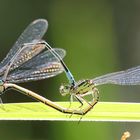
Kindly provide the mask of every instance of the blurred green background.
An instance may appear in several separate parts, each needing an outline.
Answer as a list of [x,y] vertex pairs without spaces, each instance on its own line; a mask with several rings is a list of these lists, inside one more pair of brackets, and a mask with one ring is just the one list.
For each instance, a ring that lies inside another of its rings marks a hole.
[[[65,59],[66,64],[67,64],[77,80],[87,78],[91,78],[111,72],[129,68],[140,64],[140,57],[139,53],[140,49],[140,1],[136,0],[117,0],[119,1],[111,0],[69,0],[44,0],[40,1],[28,0],[23,1],[21,0],[0,0],[0,59],[3,59],[20,34],[29,23],[38,18],[44,18],[48,20],[49,24],[48,31],[44,38],[46,40],[50,43],[52,47],[58,47],[63,48],[67,51],[67,55]],[[76,122],[63,122],[31,121],[0,121],[0,139],[5,140],[54,140],[63,139],[61,140],[70,139],[75,140],[79,139],[82,140],[86,139],[103,140],[119,140],[124,131],[129,130],[132,134],[131,140],[140,138],[140,123],[132,123],[122,122],[118,123],[114,122],[80,122],[79,124]],[[100,94],[100,101],[104,101],[139,102],[140,98],[140,86],[127,87],[129,86],[122,87],[113,85],[105,85],[100,87],[99,86]],[[41,81],[29,83],[21,84],[20,85],[36,92],[54,101],[68,100],[68,98],[61,97],[58,91],[60,84],[68,82],[64,74],[59,75],[59,76]],[[9,91],[2,96],[3,102],[9,103],[10,102],[28,102],[33,100],[17,92]]]

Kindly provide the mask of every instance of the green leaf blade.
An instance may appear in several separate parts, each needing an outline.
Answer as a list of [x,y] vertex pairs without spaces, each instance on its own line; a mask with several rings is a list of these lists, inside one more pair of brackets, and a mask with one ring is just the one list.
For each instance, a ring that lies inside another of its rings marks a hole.
[[[140,122],[140,103],[131,103],[111,102],[101,102],[97,103],[93,109],[85,115],[84,116],[76,115],[71,115],[62,113],[41,103],[38,103],[34,102],[32,103],[17,103],[7,104],[3,104],[0,109],[0,120],[38,120],[57,121],[78,121],[81,119],[81,121],[114,121],[133,122]],[[68,107],[69,106],[69,102],[55,102],[58,104],[64,107]],[[76,108],[80,105],[76,102],[74,102],[72,107],[75,108]]]

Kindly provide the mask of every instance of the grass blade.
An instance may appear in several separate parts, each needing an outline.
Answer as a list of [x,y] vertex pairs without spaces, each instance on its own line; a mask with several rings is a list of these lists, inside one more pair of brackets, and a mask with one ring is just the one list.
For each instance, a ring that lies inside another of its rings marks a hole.
[[[41,103],[32,102],[34,103],[19,103],[3,104],[0,109],[0,120],[40,120],[65,121],[80,121],[78,120],[82,117],[81,116],[77,115],[72,115],[64,114],[53,109]],[[117,121],[140,122],[140,103],[131,103],[111,102],[98,102],[93,109],[84,116],[83,116],[81,121]],[[67,107],[69,106],[69,102],[56,102],[60,105]],[[79,106],[79,103],[75,102],[73,103],[73,107],[75,107]]]

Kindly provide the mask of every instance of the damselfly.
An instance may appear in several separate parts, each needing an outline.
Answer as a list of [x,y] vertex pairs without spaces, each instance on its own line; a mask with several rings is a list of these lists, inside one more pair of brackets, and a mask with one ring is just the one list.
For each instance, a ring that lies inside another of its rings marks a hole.
[[[63,72],[63,69],[61,65],[57,59],[52,55],[50,51],[46,49],[46,45],[42,44],[39,43],[41,39],[45,33],[47,29],[48,25],[47,21],[42,19],[40,19],[31,23],[25,30],[21,35],[15,44],[4,59],[0,64],[0,69],[1,83],[18,83],[43,79],[47,78],[52,77]],[[65,55],[65,50],[56,48],[55,51],[63,58]]]
[[[17,85],[14,83],[19,83],[31,81],[39,80],[55,76],[63,72],[64,70],[62,65],[58,59],[50,50],[46,50],[50,48],[46,45],[47,43],[41,39],[45,33],[48,27],[48,23],[46,20],[42,19],[38,19],[38,20],[33,21],[24,31],[18,39],[12,48],[4,59],[0,64],[0,92],[2,93],[9,89],[17,90],[18,91],[39,101],[61,112],[73,114],[71,113],[80,114],[81,114],[81,111],[62,107],[40,95],[36,93],[24,88]],[[65,50],[56,48],[52,50],[54,50],[57,55],[62,59],[65,55]]]
[[[42,44],[39,43],[41,39],[45,33],[48,27],[48,23],[46,20],[42,19],[38,19],[31,23],[24,31],[18,39],[12,48],[4,59],[0,64],[0,92],[2,93],[7,90],[13,88],[11,89],[17,90],[40,101],[53,104],[53,103],[52,102],[37,94],[31,91],[19,86],[13,83],[19,83],[31,81],[39,80],[55,76],[63,72],[63,68],[59,61],[54,56],[50,51],[46,49],[46,45]],[[63,58],[65,55],[65,50],[55,48],[54,50]],[[58,105],[54,105],[53,107]]]

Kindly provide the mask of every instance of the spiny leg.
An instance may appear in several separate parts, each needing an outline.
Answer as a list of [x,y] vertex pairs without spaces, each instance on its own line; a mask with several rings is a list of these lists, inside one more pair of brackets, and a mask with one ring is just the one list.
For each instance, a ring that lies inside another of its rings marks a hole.
[[[87,108],[83,109],[82,113],[84,114],[82,114],[81,114],[83,118],[83,115],[84,115],[90,111],[98,102],[99,98],[99,92],[97,88],[93,88],[92,90],[93,98],[91,103],[90,101],[90,104]],[[82,118],[81,117],[81,119],[82,119]]]
[[76,96],[78,97],[76,98],[79,98],[81,100],[82,104],[79,108],[81,108],[83,105],[83,100],[85,102],[90,106],[92,105],[85,99],[83,97],[88,95],[90,94],[84,94],[86,95],[82,96],[80,94]]
[[83,94],[79,94],[77,95],[80,99],[84,101],[90,106],[92,106],[90,102],[89,103],[86,99],[82,98],[89,95],[92,95],[93,99],[92,97],[92,101],[93,103],[95,99],[98,100],[99,100],[99,93],[98,89],[94,87],[92,90]]
[[[88,101],[88,107],[81,109],[81,111],[80,113],[79,111],[80,115],[82,115],[80,119],[81,120],[83,116],[84,115],[90,111],[98,102],[99,98],[99,92],[97,88],[93,88],[92,91],[93,99],[91,103],[90,101],[90,105]],[[81,97],[77,96],[82,100],[82,98],[85,102],[86,100]],[[89,93],[86,94],[85,93],[83,97],[87,95],[89,95]],[[73,112],[74,115],[76,110]],[[90,92],[90,94],[91,94],[91,93]]]
[[74,97],[81,105],[79,107],[80,109],[83,105],[83,100],[80,96],[76,95]]

